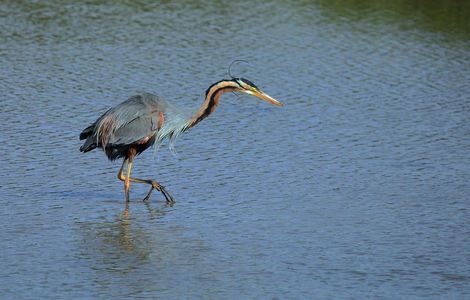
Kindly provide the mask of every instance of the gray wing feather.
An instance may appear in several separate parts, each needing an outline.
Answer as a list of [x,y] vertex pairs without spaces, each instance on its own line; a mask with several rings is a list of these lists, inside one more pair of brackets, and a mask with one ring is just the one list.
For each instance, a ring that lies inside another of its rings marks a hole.
[[[107,134],[107,141],[106,146],[115,145],[131,144],[136,142],[157,132],[160,119],[160,112],[165,112],[167,102],[163,99],[157,96],[148,93],[144,93],[132,97],[106,112],[97,122],[95,133],[97,140],[101,140],[101,134]],[[104,129],[107,120],[112,120],[109,130]]]
[[154,134],[158,131],[158,115],[153,114],[151,115],[145,115],[137,117],[130,122],[125,124],[117,129],[110,137],[107,144],[114,145],[131,144],[136,142],[144,138]]

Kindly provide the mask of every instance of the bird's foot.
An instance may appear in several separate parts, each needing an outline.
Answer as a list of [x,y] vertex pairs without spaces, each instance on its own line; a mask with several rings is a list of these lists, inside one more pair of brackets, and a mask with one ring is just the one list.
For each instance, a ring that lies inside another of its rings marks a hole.
[[152,179],[151,184],[152,186],[149,191],[145,198],[144,197],[143,201],[148,201],[154,189],[155,189],[161,192],[164,196],[166,200],[167,204],[171,204],[175,203],[175,201],[171,195],[162,185],[157,182],[153,180]]
[[152,186],[147,194],[143,199],[144,202],[147,202],[149,199],[153,191],[154,187]]
[[166,200],[167,204],[170,204],[171,205],[175,203],[175,201],[171,194],[162,186],[160,186],[161,190],[160,191],[164,196]]

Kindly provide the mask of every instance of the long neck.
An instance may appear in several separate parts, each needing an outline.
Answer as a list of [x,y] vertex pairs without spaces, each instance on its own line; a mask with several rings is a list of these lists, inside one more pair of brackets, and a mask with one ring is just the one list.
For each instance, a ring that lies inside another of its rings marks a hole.
[[215,109],[219,103],[219,97],[224,93],[233,91],[239,87],[239,85],[233,81],[229,80],[223,80],[218,82],[217,82],[212,85],[207,89],[205,99],[199,110],[196,113],[190,120],[187,127],[188,129],[194,126],[211,114]]

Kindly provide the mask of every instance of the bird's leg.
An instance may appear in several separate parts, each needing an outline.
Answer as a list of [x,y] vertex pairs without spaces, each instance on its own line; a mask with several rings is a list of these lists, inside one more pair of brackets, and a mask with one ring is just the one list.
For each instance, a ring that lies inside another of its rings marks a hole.
[[127,161],[127,159],[126,157],[123,161],[123,162],[118,174],[118,179],[122,181],[126,181],[125,180],[126,177],[124,177],[123,172],[124,166]]
[[134,178],[131,178],[132,181],[137,182],[150,184],[151,186],[150,190],[144,198],[143,201],[147,201],[150,197],[154,189],[155,189],[161,192],[165,198],[168,204],[169,203],[173,203],[175,202],[172,196],[171,195],[161,184],[154,180],[146,180]]
[[135,178],[129,178],[132,182],[149,184],[151,187],[149,191],[145,197],[144,197],[143,201],[147,201],[150,197],[154,189],[155,189],[161,192],[165,198],[168,204],[169,203],[174,203],[175,201],[171,195],[161,184],[154,180],[147,180]]
[[130,175],[132,167],[133,162],[133,158],[132,156],[130,157],[129,158],[127,170],[127,174],[124,182],[124,186],[125,192],[126,202],[129,202],[129,195],[130,179]]
[[[155,189],[161,192],[164,196],[168,204],[169,203],[173,203],[175,202],[173,198],[169,192],[160,184],[154,180],[147,180],[135,178],[130,177],[130,169],[132,165],[132,161],[129,161],[127,173],[127,176],[124,176],[123,172],[124,166],[128,158],[125,158],[118,174],[118,179],[125,182],[125,192],[126,190],[126,181],[128,178],[130,182],[143,183],[151,185],[151,187],[149,191],[145,197],[144,197],[143,201],[147,201],[150,197],[154,189]],[[126,201],[128,201],[128,189],[127,187],[126,197]]]
[[123,170],[125,165],[128,160],[128,158],[125,158],[123,161],[122,165],[118,173],[118,179],[122,181],[124,181],[124,186],[126,199],[126,203],[129,202],[129,189],[130,183],[128,179],[130,174],[130,170],[132,165],[130,162],[128,165],[127,173],[128,175],[126,178],[123,174]]

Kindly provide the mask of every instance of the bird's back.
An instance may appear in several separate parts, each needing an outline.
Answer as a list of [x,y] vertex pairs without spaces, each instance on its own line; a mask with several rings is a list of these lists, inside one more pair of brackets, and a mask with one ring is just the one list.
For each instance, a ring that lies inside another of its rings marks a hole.
[[[158,140],[159,142],[171,133],[170,127],[175,128],[176,123],[184,122],[184,117],[180,117],[178,109],[159,96],[148,93],[141,93],[130,98],[107,111],[101,116],[91,125],[84,129],[80,135],[81,140],[86,139],[84,145],[79,149],[83,152],[87,152],[97,148],[103,148],[110,159],[114,159],[125,156],[129,147],[146,144],[143,150]],[[158,134],[160,130],[162,133]]]

